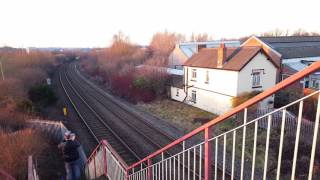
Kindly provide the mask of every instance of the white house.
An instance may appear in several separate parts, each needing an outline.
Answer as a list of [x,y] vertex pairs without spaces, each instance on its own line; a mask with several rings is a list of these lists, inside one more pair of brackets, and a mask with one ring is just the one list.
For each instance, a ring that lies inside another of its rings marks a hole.
[[183,65],[184,63],[201,49],[204,48],[217,47],[222,43],[223,43],[228,47],[239,47],[240,45],[240,41],[207,41],[205,42],[186,42],[177,44],[174,49],[169,56],[168,62],[168,66],[169,68],[178,69],[183,69]]
[[216,114],[221,114],[231,109],[231,98],[237,96],[243,92],[258,91],[262,91],[275,85],[277,81],[277,76],[280,65],[280,57],[271,53],[261,46],[250,46],[250,45],[238,47],[227,47],[222,43],[218,48],[203,48],[184,63],[183,69],[184,69],[183,83],[180,82],[181,78],[174,83],[171,88],[171,98],[175,100],[180,101]]

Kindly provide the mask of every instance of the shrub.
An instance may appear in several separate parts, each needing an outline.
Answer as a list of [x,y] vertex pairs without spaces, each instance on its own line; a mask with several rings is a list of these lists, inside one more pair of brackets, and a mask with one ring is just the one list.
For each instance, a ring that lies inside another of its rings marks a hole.
[[9,132],[19,130],[25,127],[25,116],[23,113],[16,111],[17,108],[15,102],[12,100],[8,100],[4,101],[0,108],[0,129],[2,129]]
[[302,91],[298,89],[294,89],[290,88],[290,89],[281,90],[275,94],[275,99],[274,104],[275,108],[279,108],[283,106],[288,104],[289,103],[302,97]]
[[260,91],[254,91],[250,92],[245,92],[240,94],[239,96],[235,97],[232,98],[232,106],[235,107],[241,104],[255,96],[259,94],[260,93],[262,92]]
[[14,98],[18,97],[22,97],[26,96],[25,93],[24,89],[20,80],[13,78],[6,78],[5,80],[1,80],[0,83],[0,99],[5,99],[9,97],[13,97]]
[[136,77],[138,78],[134,79],[133,84],[134,87],[138,89],[147,89],[151,87],[148,87],[148,83],[145,77]]
[[18,131],[14,133],[8,133],[0,132],[0,162],[0,168],[3,169],[18,179],[25,179],[27,175],[27,158],[29,154],[35,156],[41,152],[47,145],[41,135],[37,133],[34,130],[26,129],[24,130]]
[[57,101],[57,98],[53,90],[47,85],[37,85],[39,86],[35,86],[30,89],[28,94],[31,101],[40,106],[47,106],[53,104]]
[[[288,89],[286,89],[282,90],[275,94],[275,98],[274,105],[275,108],[279,108],[288,104],[302,97],[302,91],[298,89],[290,88]],[[296,115],[298,115],[299,107],[299,105],[297,104],[294,105],[287,108],[287,110],[288,110]]]
[[35,111],[35,107],[33,103],[33,102],[28,99],[20,99],[16,100],[16,102],[17,110],[22,112],[29,113],[34,113]]
[[132,76],[128,75],[117,75],[112,77],[111,82],[112,92],[117,95],[121,97],[125,97],[126,98],[130,97],[130,93],[132,89],[132,83],[133,79]]

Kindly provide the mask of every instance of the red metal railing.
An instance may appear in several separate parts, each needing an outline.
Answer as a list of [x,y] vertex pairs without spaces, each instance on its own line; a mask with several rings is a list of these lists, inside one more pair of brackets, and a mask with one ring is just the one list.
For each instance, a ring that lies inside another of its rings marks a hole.
[[[148,156],[136,163],[128,167],[128,171],[129,170],[159,155],[164,152],[188,139],[193,136],[197,135],[201,132],[205,132],[205,152],[210,152],[210,147],[207,142],[210,134],[209,128],[213,126],[238,113],[264,99],[285,88],[298,81],[302,78],[320,69],[320,61],[314,63],[307,68],[284,80],[279,83],[275,86],[263,92],[252,98],[228,112],[216,118],[194,130],[180,138],[160,149]],[[210,179],[209,177],[210,171],[210,167],[209,162],[210,154],[206,154],[205,157],[206,161],[205,162],[205,169],[206,179]]]
[[[211,128],[216,125],[224,121],[240,112],[244,111],[246,117],[247,109],[248,108],[257,103],[298,81],[304,77],[320,69],[320,62],[315,62],[307,68],[282,81],[275,86],[263,92],[240,105],[228,112],[216,118],[194,130],[160,149],[141,160],[128,167],[124,165],[123,166],[126,170],[126,179],[134,179],[134,177],[131,178],[127,177],[131,174],[129,173],[134,174],[134,168],[138,168],[143,169],[143,164],[147,164],[147,168],[143,172],[147,174],[147,179],[153,179],[153,172],[148,168],[153,167],[152,163],[152,159],[161,156],[163,162],[163,154],[170,149],[174,147],[185,143],[185,141],[201,133],[205,134],[204,135],[204,143],[203,141],[204,149],[204,156],[203,154],[204,162],[204,168],[203,176],[205,180],[211,179],[211,167],[212,159],[211,154],[212,150],[212,143],[208,142],[212,140],[211,133],[212,132]],[[91,156],[88,161],[93,157],[95,152]],[[118,155],[116,157],[123,161]],[[243,169],[241,169],[241,178],[242,174]],[[244,132],[244,138],[245,136],[245,130]],[[201,146],[200,148],[200,154],[201,152]],[[161,169],[159,165],[159,171]],[[319,132],[315,130],[316,133]],[[182,159],[184,160],[184,155]],[[317,134],[314,135],[317,136]],[[113,153],[116,154],[116,152]]]
[[[90,177],[96,178],[100,176],[101,175],[97,173],[98,165],[102,165],[103,171],[103,173],[107,178],[108,174],[108,167],[109,169],[107,161],[111,158],[113,158],[117,160],[118,164],[118,166],[124,170],[126,173],[126,168],[127,170],[128,166],[126,163],[112,147],[107,141],[108,140],[102,140],[99,144],[93,151],[91,155],[89,157],[86,164],[86,167],[89,167],[89,163],[92,163],[93,161],[94,169],[94,176],[92,176],[92,172],[90,172],[90,169],[87,169],[86,176],[87,174],[88,179],[92,179]],[[97,163],[95,158],[100,151],[102,154],[102,163]],[[107,153],[107,149],[108,151],[110,153]],[[108,157],[111,156],[113,157]]]

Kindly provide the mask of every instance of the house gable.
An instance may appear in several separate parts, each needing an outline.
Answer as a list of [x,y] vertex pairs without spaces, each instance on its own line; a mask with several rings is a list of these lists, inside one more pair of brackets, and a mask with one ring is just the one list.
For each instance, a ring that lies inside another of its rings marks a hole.
[[174,50],[173,50],[169,56],[169,60],[168,65],[170,68],[176,68],[176,66],[181,66],[188,60],[188,56],[181,50],[179,46],[176,46]]
[[[278,69],[271,61],[267,60],[268,56],[264,53],[260,52],[254,56],[250,62],[239,72],[238,81],[238,88],[237,93],[238,95],[244,92],[258,91],[262,91],[271,87],[275,85],[276,83],[277,77],[277,73]],[[253,74],[255,73],[259,73],[259,84],[254,84],[253,81]]]
[[258,38],[254,36],[252,36],[241,45],[241,47],[246,46],[250,47],[251,46],[260,46],[264,50],[266,54],[269,58],[269,59],[274,61],[275,65],[279,68],[280,68],[281,60],[282,55],[274,49],[269,45]]

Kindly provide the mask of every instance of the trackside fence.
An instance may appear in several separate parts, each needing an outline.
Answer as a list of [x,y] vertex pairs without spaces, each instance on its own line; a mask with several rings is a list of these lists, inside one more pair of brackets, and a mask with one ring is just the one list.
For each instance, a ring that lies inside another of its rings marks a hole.
[[[282,118],[283,113],[280,112],[282,111],[277,111],[274,109],[258,109],[257,112],[257,117],[259,117],[274,111],[274,113],[272,113],[271,128],[274,129],[279,129],[281,128],[282,120],[283,116]],[[286,111],[285,118],[285,130],[288,135],[295,136],[296,134],[297,126],[299,121],[297,116],[293,114],[289,111]],[[300,135],[303,140],[307,142],[308,140],[312,139],[314,127],[315,127],[315,123],[312,121],[302,118],[301,121],[301,126]],[[266,129],[267,129],[268,119],[266,116],[264,119],[259,122],[259,128]]]
[[[248,112],[264,99],[270,97],[274,94],[314,72],[320,70],[320,62],[315,62],[307,68],[286,79],[269,89],[252,98],[228,112],[218,117],[194,130],[128,167],[124,164],[122,159],[109,146],[106,141],[101,142],[87,162],[87,179],[93,179],[103,174],[110,179],[141,180],[202,180],[249,179],[253,180],[258,179],[292,179],[306,179],[311,180],[316,179],[320,179],[320,157],[319,140],[320,94],[320,90],[314,92],[288,104],[282,107],[260,115],[257,117],[248,116]],[[308,99],[316,96],[318,97],[317,106],[315,114],[314,125],[306,127],[310,133],[310,143],[305,143],[302,133],[304,128],[303,122],[304,110],[304,106]],[[295,125],[290,127],[289,115],[288,110],[293,106],[298,107],[298,114],[295,120]],[[180,149],[179,152],[172,154],[173,149]],[[294,129],[288,131],[288,127]],[[196,143],[191,143],[196,139]],[[117,176],[113,175],[117,171]]]

